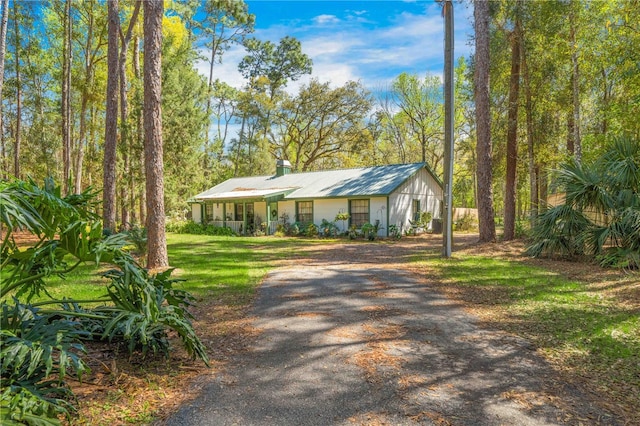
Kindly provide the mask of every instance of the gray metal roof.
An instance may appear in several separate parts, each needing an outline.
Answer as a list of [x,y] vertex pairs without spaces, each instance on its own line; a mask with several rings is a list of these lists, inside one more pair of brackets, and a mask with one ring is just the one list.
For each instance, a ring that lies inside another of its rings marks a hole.
[[390,194],[403,183],[425,166],[425,162],[408,164],[390,165],[327,171],[292,173],[281,176],[264,176],[233,178],[219,184],[210,189],[195,196],[195,200],[246,198],[250,194],[286,194],[284,198],[289,199],[369,196],[382,196]]

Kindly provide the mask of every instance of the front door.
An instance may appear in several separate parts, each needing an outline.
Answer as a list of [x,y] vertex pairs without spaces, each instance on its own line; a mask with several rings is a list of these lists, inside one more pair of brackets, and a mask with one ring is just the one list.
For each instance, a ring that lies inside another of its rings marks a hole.
[[245,204],[246,210],[246,225],[247,233],[249,234],[253,234],[255,230],[254,208],[254,204],[252,203],[247,203]]

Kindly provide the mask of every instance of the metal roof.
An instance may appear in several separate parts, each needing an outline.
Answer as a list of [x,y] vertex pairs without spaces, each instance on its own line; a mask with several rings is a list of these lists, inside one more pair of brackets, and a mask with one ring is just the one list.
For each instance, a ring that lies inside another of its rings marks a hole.
[[[195,200],[246,198],[285,194],[285,199],[320,198],[366,196],[382,196],[391,194],[398,187],[422,168],[426,167],[425,163],[412,163],[410,164],[389,165],[337,170],[294,173],[287,174],[280,176],[264,176],[233,178],[219,184],[210,189],[195,196]],[[441,181],[427,168],[438,184]]]
[[213,193],[205,195],[199,194],[194,198],[201,200],[224,200],[228,199],[251,198],[259,198],[275,196],[288,192],[280,189],[266,189],[262,190],[254,189],[239,189],[239,190],[217,193]]

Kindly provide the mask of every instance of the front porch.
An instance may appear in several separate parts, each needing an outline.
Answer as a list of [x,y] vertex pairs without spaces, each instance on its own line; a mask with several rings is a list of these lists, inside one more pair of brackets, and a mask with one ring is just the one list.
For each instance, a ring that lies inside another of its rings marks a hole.
[[251,235],[258,231],[264,232],[268,235],[272,235],[276,232],[277,228],[278,222],[269,221],[267,228],[262,230],[262,224],[256,224],[252,227],[247,225],[245,221],[227,220],[215,220],[207,222],[208,225],[212,225],[218,227],[227,227],[233,230],[236,234],[241,235]]
[[283,199],[283,190],[274,194],[272,190],[265,194],[257,194],[253,191],[238,191],[235,195],[242,192],[247,198],[231,200],[225,197],[205,199],[192,203],[192,217],[195,222],[220,227],[230,228],[236,235],[273,235],[276,231],[279,218],[278,211],[278,200]]

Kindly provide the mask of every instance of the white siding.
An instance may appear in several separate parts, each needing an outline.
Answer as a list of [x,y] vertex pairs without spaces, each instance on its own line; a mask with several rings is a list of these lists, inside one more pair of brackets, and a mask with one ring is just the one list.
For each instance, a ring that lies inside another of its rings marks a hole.
[[[330,222],[334,221],[335,217],[340,211],[345,212],[349,212],[349,199],[345,198],[336,199],[314,200],[314,223],[319,226],[324,218]],[[376,220],[380,220],[380,227],[378,233],[379,236],[387,236],[387,214],[386,216],[387,201],[387,197],[376,197],[372,198],[364,197],[358,197],[358,199],[369,199],[369,222],[375,224]],[[347,220],[343,225],[343,221],[337,221],[336,224],[340,231],[346,231],[349,225]]]
[[376,220],[380,221],[378,236],[386,236],[388,231],[387,216],[386,212],[387,206],[387,197],[378,197],[370,199],[370,218],[369,222],[372,224],[376,224]]
[[295,201],[279,201],[278,204],[278,221],[281,221],[281,217],[285,212],[289,218],[289,223],[295,223]]
[[442,190],[432,176],[428,173],[426,169],[422,169],[390,195],[389,200],[389,220],[390,224],[394,224],[404,230],[410,226],[409,220],[413,219],[411,216],[412,201],[415,199],[420,200],[420,210],[431,212],[433,218],[440,218],[440,214],[442,195]]
[[196,223],[202,223],[202,206],[201,204],[193,203],[191,206],[192,216],[192,220]]
[[267,214],[267,202],[254,202],[254,217],[256,228],[257,229],[260,227],[261,223],[266,222],[268,217]]
[[[329,222],[333,222],[336,216],[340,211],[347,212],[348,210],[348,203],[346,199],[339,198],[341,199],[325,199],[315,200],[313,205],[314,213],[314,224],[319,225],[322,223],[322,219],[325,219]],[[341,231],[345,231],[342,228],[342,222],[338,221],[336,224]],[[348,223],[345,222],[345,227],[348,227]]]

